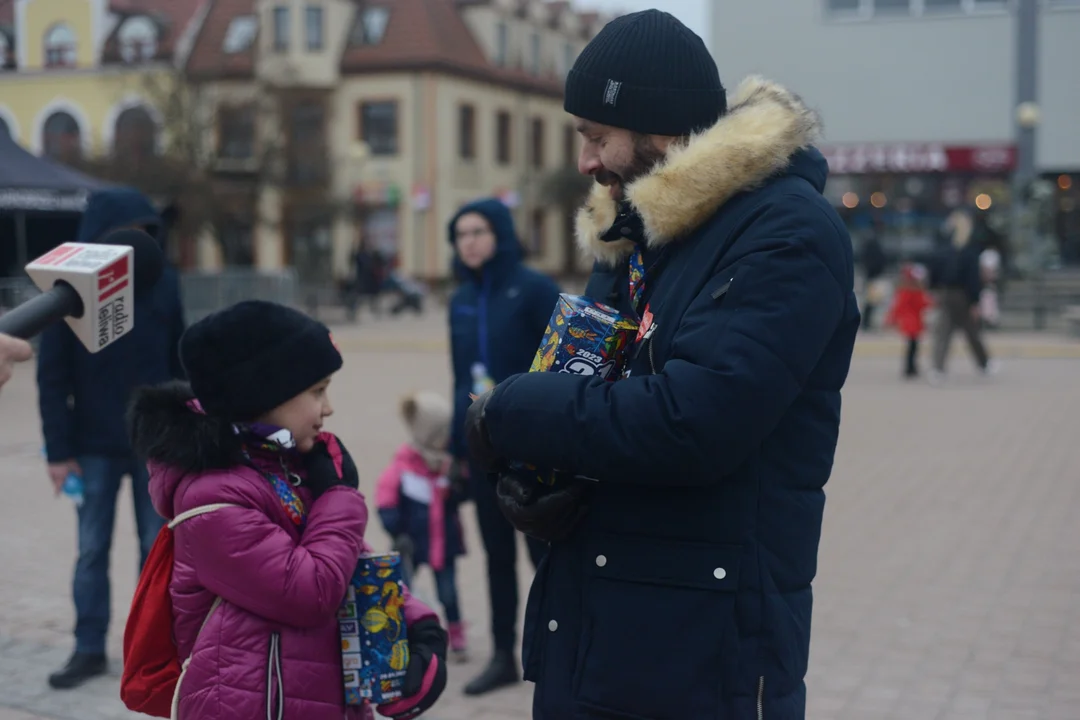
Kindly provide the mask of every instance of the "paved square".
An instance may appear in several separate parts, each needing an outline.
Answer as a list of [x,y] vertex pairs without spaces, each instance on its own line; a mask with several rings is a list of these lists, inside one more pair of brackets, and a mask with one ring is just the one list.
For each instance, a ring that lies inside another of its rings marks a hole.
[[[808,717],[814,720],[1078,720],[1080,714],[1080,500],[1080,346],[1049,338],[991,336],[990,345],[1005,359],[1004,373],[990,380],[975,376],[963,351],[954,352],[951,381],[941,389],[899,381],[900,344],[885,335],[861,340],[845,393],[841,441],[828,498],[816,590]],[[32,367],[23,367],[0,395],[0,460],[3,470],[0,516],[0,720],[133,718],[117,699],[120,638],[137,567],[129,495],[122,496],[113,554],[114,624],[109,638],[115,675],[66,693],[48,690],[44,677],[63,662],[71,648],[70,575],[75,556],[75,516],[66,498],[53,498],[42,466]],[[425,318],[376,323],[335,331],[348,359],[332,390],[337,413],[331,423],[357,459],[366,491],[405,434],[397,417],[397,399],[410,388],[446,391],[449,383],[441,312]],[[462,697],[461,686],[480,668],[488,653],[483,557],[472,509],[466,508],[469,553],[458,580],[474,650],[470,664],[452,667],[450,685],[431,720],[516,720],[529,717],[531,686],[523,686],[476,699]],[[386,547],[387,540],[376,520],[369,532],[376,547]],[[429,575],[418,584],[424,598],[435,597]],[[521,547],[520,575],[524,592],[529,565]]]

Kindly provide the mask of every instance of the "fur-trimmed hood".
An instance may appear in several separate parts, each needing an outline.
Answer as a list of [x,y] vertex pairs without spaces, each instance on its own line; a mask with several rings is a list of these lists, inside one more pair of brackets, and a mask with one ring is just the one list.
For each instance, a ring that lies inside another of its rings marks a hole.
[[137,456],[157,465],[164,466],[183,475],[231,468],[243,460],[239,438],[228,421],[196,412],[188,404],[195,396],[186,382],[172,382],[160,386],[141,388],[135,392],[128,413],[129,431],[133,449]]
[[[654,248],[686,236],[707,220],[733,196],[758,187],[788,166],[793,155],[815,143],[822,132],[819,116],[796,95],[783,87],[759,77],[750,77],[742,82],[734,95],[728,112],[710,128],[692,136],[685,145],[673,145],[665,158],[648,173],[627,185],[626,198],[641,217],[649,246]],[[596,184],[576,219],[576,237],[581,248],[598,261],[612,266],[631,252],[631,240],[604,241],[601,237],[615,221],[618,206],[606,187]]]

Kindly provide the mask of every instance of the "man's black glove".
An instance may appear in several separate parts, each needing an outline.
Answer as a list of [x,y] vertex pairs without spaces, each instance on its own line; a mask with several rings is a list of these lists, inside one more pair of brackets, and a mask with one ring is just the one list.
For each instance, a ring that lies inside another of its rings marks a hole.
[[471,461],[478,469],[489,473],[499,471],[505,464],[504,459],[499,456],[492,444],[485,417],[486,407],[496,388],[494,388],[477,397],[467,409],[465,421],[465,439]]
[[316,499],[332,487],[340,485],[358,489],[359,481],[358,472],[354,462],[345,447],[333,434],[324,432],[320,435],[313,448],[304,455],[304,460],[306,475],[303,485],[309,488]]
[[588,510],[586,481],[571,478],[561,479],[554,488],[539,482],[533,474],[517,473],[511,471],[499,475],[496,487],[496,498],[501,511],[514,527],[528,535],[544,542],[554,542],[567,538]]
[[448,643],[448,635],[435,618],[427,618],[407,627],[410,657],[403,683],[401,699],[378,706],[377,711],[383,716],[398,719],[413,718],[427,710],[438,700],[446,685],[446,659]]

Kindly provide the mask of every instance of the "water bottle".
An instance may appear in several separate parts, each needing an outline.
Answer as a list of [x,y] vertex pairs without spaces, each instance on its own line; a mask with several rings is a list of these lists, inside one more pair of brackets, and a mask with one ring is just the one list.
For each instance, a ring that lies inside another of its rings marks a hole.
[[[69,472],[61,488],[62,493],[72,499],[76,507],[81,507],[84,499],[84,487],[82,478],[73,472]],[[43,457],[47,457],[44,447],[41,452]]]
[[83,481],[81,477],[73,472],[69,472],[62,487],[62,493],[72,499],[76,507],[81,507],[84,499],[83,490]]
[[478,397],[494,387],[494,384],[488,375],[486,368],[483,363],[477,362],[472,365],[471,370],[473,383],[472,390],[472,394]]

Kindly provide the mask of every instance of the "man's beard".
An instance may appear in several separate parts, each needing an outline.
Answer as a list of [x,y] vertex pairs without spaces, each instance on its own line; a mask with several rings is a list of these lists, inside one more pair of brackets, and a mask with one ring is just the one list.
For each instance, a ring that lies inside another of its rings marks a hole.
[[651,171],[665,156],[664,152],[654,146],[648,135],[633,133],[633,156],[629,165],[622,172],[616,173],[605,168],[597,172],[594,177],[597,182],[606,186],[619,185],[620,195],[624,193],[627,185]]

